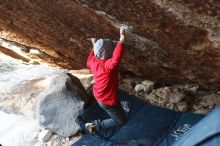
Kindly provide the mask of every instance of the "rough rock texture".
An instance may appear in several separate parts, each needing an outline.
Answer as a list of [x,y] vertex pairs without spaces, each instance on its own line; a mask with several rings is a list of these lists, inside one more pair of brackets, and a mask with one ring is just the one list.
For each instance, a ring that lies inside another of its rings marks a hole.
[[202,96],[196,99],[195,103],[197,103],[193,106],[192,110],[196,112],[197,113],[202,114],[206,114],[210,112],[210,110],[211,112],[213,108],[218,107],[220,106],[220,94],[211,94],[203,96]]
[[42,126],[61,136],[66,137],[72,136],[73,135],[80,131],[80,126],[75,122],[76,118],[79,114],[84,108],[84,106],[88,100],[88,98],[85,90],[79,79],[75,77],[70,74],[63,74],[56,76],[52,77],[47,81],[49,82],[47,87],[37,98],[41,99],[38,107],[38,118],[41,126]]
[[103,36],[113,38],[115,35],[116,30],[110,23],[105,21],[102,17],[97,15],[90,10],[83,8],[83,6],[74,1],[64,0],[53,1],[53,0],[48,1],[40,0],[35,1],[35,0],[26,1],[24,0],[19,1],[13,0],[15,1],[0,1],[0,37],[20,43],[29,46],[29,48],[37,48],[51,57],[52,62],[66,68],[82,68],[85,64],[86,54],[88,54],[88,48],[89,44],[87,39],[93,36]]
[[160,88],[156,90],[155,90],[152,92],[151,93],[149,96],[153,96],[152,95],[159,97],[172,103],[177,103],[181,101],[184,97],[186,97],[185,93],[181,89],[174,87],[176,88],[168,87],[163,87],[165,88]]
[[26,116],[30,118],[34,118],[35,116],[35,112],[37,103],[39,99],[38,96],[47,86],[48,82],[48,79],[52,76],[59,75],[57,74],[65,73],[65,70],[64,70],[57,68],[50,68],[46,66],[38,65],[29,65],[16,63],[10,62],[12,63],[2,63],[0,60],[0,108],[6,109],[11,109],[15,111],[15,113],[18,113]]
[[[38,122],[36,122],[36,107],[39,102],[39,96],[47,87],[49,83],[50,79],[61,74],[65,74],[69,72],[74,75],[77,76],[85,87],[89,86],[91,84],[92,76],[88,70],[70,70],[70,71],[58,68],[50,67],[43,65],[31,65],[5,55],[0,53],[0,124],[0,143],[5,146],[20,145],[28,146],[32,145],[35,146],[39,146],[46,145],[46,143],[42,144],[37,138],[40,129]],[[75,135],[66,140],[62,137],[54,134],[50,140],[50,141],[54,142],[54,145],[63,146],[74,138],[78,137],[80,136]],[[53,139],[54,136],[58,137],[58,139]],[[4,114],[1,113],[4,112]]]
[[[79,135],[75,135],[67,139],[54,134],[48,143],[42,144],[37,138],[40,131],[38,122],[36,120],[36,106],[39,101],[39,96],[47,87],[51,78],[60,74],[64,74],[69,72],[80,79],[84,87],[90,86],[92,78],[92,76],[88,70],[70,70],[70,71],[58,68],[50,67],[43,65],[31,65],[18,60],[3,54],[0,51],[0,124],[0,143],[5,146],[19,145],[28,146],[38,146],[49,145],[50,142],[52,142],[57,146],[63,146],[70,142],[74,139],[79,137]],[[56,135],[57,139],[53,139]]]
[[121,24],[128,25],[128,38],[126,53],[122,62],[121,69],[122,72],[130,72],[136,75],[156,80],[172,81],[186,83],[197,83],[209,88],[220,89],[220,6],[220,0],[195,0],[191,1],[185,0],[134,0],[130,1],[116,0],[108,1],[94,0],[79,0],[75,1],[71,0],[51,0],[47,1],[41,0],[22,0],[18,1],[14,0],[0,1],[0,37],[20,43],[25,45],[29,48],[37,48],[48,56],[44,58],[50,58],[50,63],[54,63],[66,68],[81,68],[85,67],[85,63],[89,52],[87,48],[91,47],[87,39],[92,36],[118,39],[117,27]]
[[[125,79],[121,79],[120,84],[120,88],[127,91],[129,93],[134,95],[148,103],[162,107],[168,108],[171,109],[178,111],[186,111],[195,113],[206,114],[213,110],[215,108],[220,106],[220,92],[212,91],[208,91],[203,88],[199,87],[198,85],[188,84],[183,85],[179,84],[174,85],[170,85],[158,82],[152,81],[143,80],[136,78],[132,78],[130,77]],[[141,88],[142,90],[136,90],[136,87],[147,83],[151,83],[150,84],[154,83],[154,86],[150,89],[154,89],[152,91],[148,91]]]
[[31,65],[24,63],[5,55],[0,53],[0,109],[8,113],[18,113],[26,116],[30,118],[34,118],[35,114],[36,106],[39,100],[38,95],[41,94],[48,85],[50,77],[56,76],[60,74],[68,73],[68,72],[75,76],[79,78],[85,88],[90,86],[92,79],[92,75],[86,70],[70,70],[70,71],[60,68],[50,67],[43,65]]

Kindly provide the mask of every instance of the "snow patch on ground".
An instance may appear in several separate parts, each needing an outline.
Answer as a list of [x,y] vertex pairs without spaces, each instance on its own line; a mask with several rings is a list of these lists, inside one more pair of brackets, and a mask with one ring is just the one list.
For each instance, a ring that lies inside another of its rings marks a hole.
[[36,121],[32,120],[20,115],[11,114],[7,114],[1,111],[0,112],[0,143],[4,146],[28,146],[33,145],[38,142],[34,138],[33,132],[34,133],[37,131],[39,131],[39,129],[38,125]]

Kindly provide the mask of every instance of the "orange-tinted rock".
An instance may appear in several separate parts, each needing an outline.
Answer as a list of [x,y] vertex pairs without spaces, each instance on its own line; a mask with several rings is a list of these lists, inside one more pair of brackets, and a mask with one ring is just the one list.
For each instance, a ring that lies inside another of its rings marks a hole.
[[45,1],[41,0],[26,0],[17,1],[14,0],[10,1],[0,2],[0,37],[33,47],[39,49],[46,54],[59,65],[69,69],[77,69],[86,67],[86,61],[89,51],[88,49],[91,45],[88,40],[89,37],[103,37],[107,38],[118,39],[118,29],[115,27],[122,23],[128,25],[133,32],[128,34],[128,39],[126,52],[120,68],[122,73],[129,72],[147,78],[158,80],[189,83],[197,83],[209,88],[220,89],[220,15],[219,0],[213,0],[209,1],[201,0],[190,1],[184,0],[171,0],[167,1],[161,0],[140,0],[128,1],[118,0],[106,1],[80,0],[76,1],[70,0]]

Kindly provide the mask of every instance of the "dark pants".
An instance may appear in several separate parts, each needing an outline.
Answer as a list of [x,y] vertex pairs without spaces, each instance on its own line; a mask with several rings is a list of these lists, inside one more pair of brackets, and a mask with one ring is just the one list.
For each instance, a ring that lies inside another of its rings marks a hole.
[[126,115],[122,107],[120,102],[117,102],[119,103],[113,106],[107,105],[101,104],[103,103],[98,102],[101,108],[105,110],[108,114],[110,117],[111,118],[107,119],[101,121],[100,119],[94,121],[94,124],[97,131],[98,129],[98,131],[103,129],[114,128],[124,125],[126,123],[127,119]]

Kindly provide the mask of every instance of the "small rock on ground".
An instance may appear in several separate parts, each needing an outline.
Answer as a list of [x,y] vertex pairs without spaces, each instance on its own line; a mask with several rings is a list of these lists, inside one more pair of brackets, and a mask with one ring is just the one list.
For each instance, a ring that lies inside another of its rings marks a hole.
[[44,130],[40,132],[38,136],[38,140],[42,142],[47,142],[50,138],[52,136],[52,132],[48,130]]

